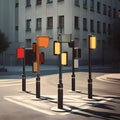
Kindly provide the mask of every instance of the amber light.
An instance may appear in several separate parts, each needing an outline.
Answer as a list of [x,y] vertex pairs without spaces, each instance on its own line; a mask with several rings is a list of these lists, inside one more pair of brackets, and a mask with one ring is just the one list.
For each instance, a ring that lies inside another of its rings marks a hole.
[[67,66],[68,64],[68,53],[66,52],[62,52],[61,57],[62,58],[61,63],[62,65]]
[[60,42],[56,41],[54,41],[53,46],[53,51],[54,55],[59,55],[60,53]]
[[49,37],[47,36],[38,36],[37,39],[37,46],[40,47],[44,47],[45,48],[49,46]]
[[90,36],[90,49],[96,49],[96,37],[94,36]]

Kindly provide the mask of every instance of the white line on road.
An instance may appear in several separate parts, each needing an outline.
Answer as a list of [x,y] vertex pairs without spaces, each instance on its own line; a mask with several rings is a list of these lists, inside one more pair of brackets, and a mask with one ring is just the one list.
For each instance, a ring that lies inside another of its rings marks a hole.
[[[33,101],[33,96],[27,95],[28,96],[24,95],[26,96],[5,96],[4,99],[10,102],[20,105],[33,110],[39,112],[49,115],[58,115],[56,114],[63,115],[67,115],[71,113],[69,112],[64,112],[56,113],[52,111],[51,112],[49,108],[53,107],[53,105],[55,106],[56,104],[51,104],[51,101],[56,101],[57,103],[56,95],[50,95],[47,97],[52,98],[54,99],[52,100],[49,100],[49,99],[45,101],[39,101],[38,99],[37,103],[36,101]],[[114,96],[110,96],[106,95],[101,97],[94,97],[94,99],[92,100],[87,100],[86,98],[82,97],[81,96],[81,100],[79,96],[77,96],[65,95],[64,98],[64,103],[65,103],[64,105],[70,106],[74,106],[77,108],[73,108],[72,111],[73,112],[80,112],[80,110],[89,109],[92,107],[94,107],[106,102],[108,102],[113,99],[112,97]],[[69,98],[69,102],[68,100]],[[39,105],[38,103],[39,102]]]
[[116,82],[116,80],[108,79],[109,76],[107,75],[104,75],[96,77],[97,80],[110,83],[115,83],[113,84],[118,83],[118,79]]
[[[11,84],[7,83],[9,84],[6,84],[0,85],[0,87],[7,87],[14,86],[18,86],[22,84],[23,83],[19,83],[21,82],[15,84],[11,82]],[[36,82],[30,82],[26,84],[32,84]]]
[[25,107],[36,111],[39,112],[50,115],[56,115],[54,113],[44,110],[36,108],[36,107],[31,106],[27,104],[25,104],[21,102],[16,101],[9,98],[7,98],[5,97],[4,99],[11,102]]

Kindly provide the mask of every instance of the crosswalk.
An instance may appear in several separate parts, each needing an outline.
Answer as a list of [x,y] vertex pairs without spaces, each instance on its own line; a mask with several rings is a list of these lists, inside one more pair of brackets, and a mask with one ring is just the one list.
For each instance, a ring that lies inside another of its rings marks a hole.
[[48,95],[43,97],[47,99],[45,99],[35,98],[35,96],[28,94],[23,94],[25,95],[13,96],[4,96],[4,99],[15,104],[19,105],[24,107],[35,111],[38,112],[49,115],[67,115],[71,113],[72,111],[72,113],[76,112],[74,113],[79,113],[83,110],[84,111],[86,109],[91,109],[91,108],[112,100],[113,98],[109,96],[110,97],[106,96],[95,97],[94,96],[92,100],[87,99],[87,96],[83,95],[84,96],[76,95],[64,95],[64,99],[63,102],[64,100],[63,108],[67,106],[68,107],[72,110],[68,112],[57,112],[51,109],[55,107],[57,108],[57,96],[55,95]]

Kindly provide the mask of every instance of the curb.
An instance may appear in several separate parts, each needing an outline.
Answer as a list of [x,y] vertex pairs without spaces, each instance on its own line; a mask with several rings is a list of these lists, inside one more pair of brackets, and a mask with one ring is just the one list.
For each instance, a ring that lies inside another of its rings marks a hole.
[[105,78],[107,79],[116,80],[120,80],[120,78],[110,77]]

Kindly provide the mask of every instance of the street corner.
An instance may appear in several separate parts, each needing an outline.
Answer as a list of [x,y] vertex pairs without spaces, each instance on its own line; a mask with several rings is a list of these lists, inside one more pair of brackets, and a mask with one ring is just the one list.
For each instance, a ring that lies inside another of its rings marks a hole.
[[112,73],[114,74],[109,74],[105,77],[107,77],[107,79],[120,80],[120,73]]
[[101,76],[96,77],[96,79],[102,81],[112,83],[120,83],[120,73],[113,73],[111,74],[105,74]]

